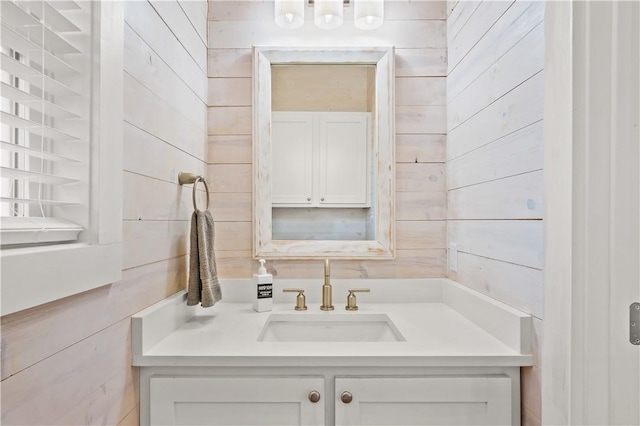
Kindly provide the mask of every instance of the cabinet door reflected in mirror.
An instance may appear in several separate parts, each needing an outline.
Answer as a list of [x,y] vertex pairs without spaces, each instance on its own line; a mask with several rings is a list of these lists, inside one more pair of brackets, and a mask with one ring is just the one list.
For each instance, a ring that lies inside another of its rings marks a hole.
[[273,258],[307,258],[328,256],[350,258],[393,258],[393,252],[393,48],[282,48],[254,47],[254,60],[254,256]]

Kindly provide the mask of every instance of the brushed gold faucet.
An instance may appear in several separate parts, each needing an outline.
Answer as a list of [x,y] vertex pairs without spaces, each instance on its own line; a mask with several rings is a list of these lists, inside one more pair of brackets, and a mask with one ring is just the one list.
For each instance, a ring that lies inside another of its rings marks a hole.
[[332,287],[330,283],[330,261],[327,257],[324,264],[324,283],[322,287],[322,304],[320,309],[324,311],[329,311],[334,310],[334,306],[332,304]]

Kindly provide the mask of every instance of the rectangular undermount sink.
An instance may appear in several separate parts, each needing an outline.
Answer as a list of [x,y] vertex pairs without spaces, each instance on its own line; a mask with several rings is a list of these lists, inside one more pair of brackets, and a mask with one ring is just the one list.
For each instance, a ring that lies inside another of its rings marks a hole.
[[258,337],[257,341],[272,342],[401,342],[405,340],[401,333],[386,314],[346,314],[338,313],[302,314],[290,313],[292,314],[271,314],[268,318]]

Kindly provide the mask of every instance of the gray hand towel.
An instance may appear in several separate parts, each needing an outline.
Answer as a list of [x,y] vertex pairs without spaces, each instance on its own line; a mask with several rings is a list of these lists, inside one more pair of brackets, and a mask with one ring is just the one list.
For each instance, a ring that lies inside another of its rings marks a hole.
[[214,223],[212,215],[209,211],[203,211],[197,210],[193,212],[191,223],[190,266],[187,301],[187,305],[196,305],[201,302],[202,307],[208,307],[212,306],[222,298],[220,285],[218,279],[214,251]]

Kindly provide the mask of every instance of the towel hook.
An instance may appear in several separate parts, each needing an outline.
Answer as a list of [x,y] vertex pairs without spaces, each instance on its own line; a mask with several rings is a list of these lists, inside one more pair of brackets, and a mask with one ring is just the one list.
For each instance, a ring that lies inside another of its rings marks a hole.
[[204,185],[206,193],[206,207],[205,211],[209,209],[209,200],[210,202],[209,194],[209,190],[208,185],[205,178],[200,175],[196,175],[192,173],[184,172],[179,172],[178,177],[178,182],[180,185],[189,184],[193,184],[193,188],[192,197],[194,209],[198,211],[196,196],[197,190],[197,186],[198,182],[202,182]]

